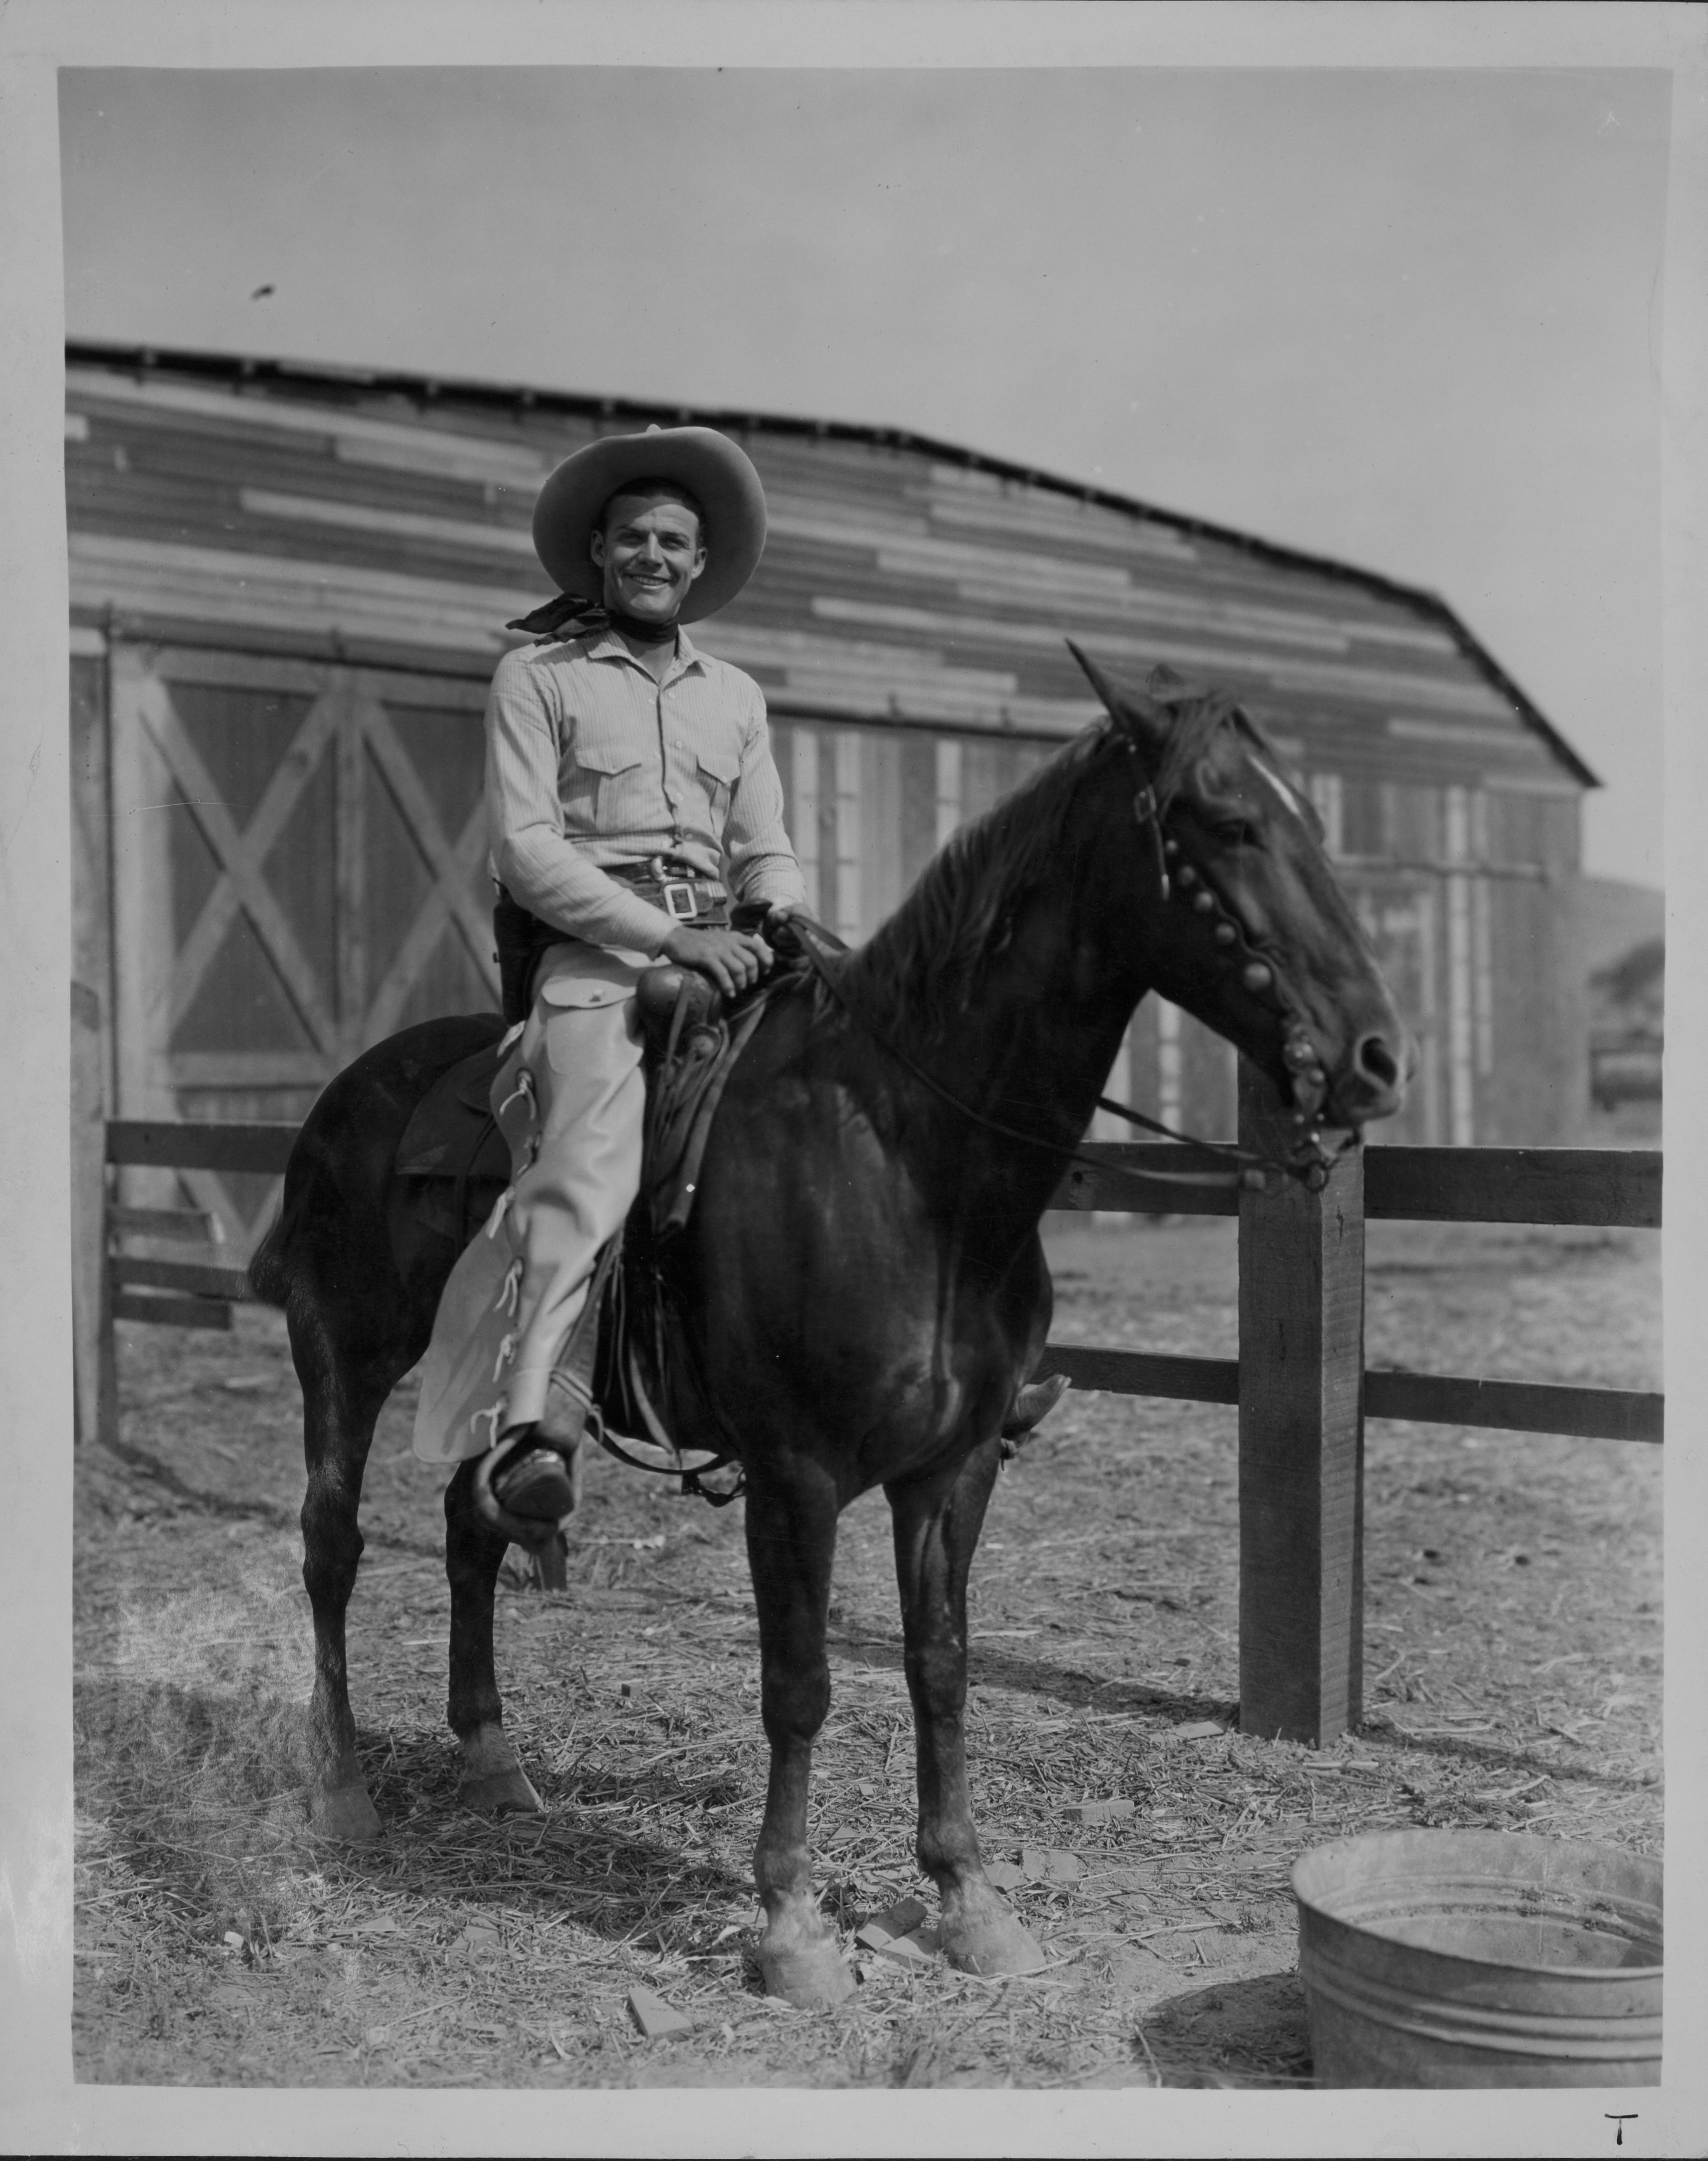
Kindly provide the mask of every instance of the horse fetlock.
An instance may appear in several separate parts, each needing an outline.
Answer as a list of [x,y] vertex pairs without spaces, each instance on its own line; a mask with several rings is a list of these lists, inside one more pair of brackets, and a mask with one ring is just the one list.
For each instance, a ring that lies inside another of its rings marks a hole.
[[490,1723],[479,1726],[461,1737],[462,1772],[458,1796],[465,1806],[486,1813],[544,1813],[544,1804],[522,1768],[517,1752],[500,1724]]

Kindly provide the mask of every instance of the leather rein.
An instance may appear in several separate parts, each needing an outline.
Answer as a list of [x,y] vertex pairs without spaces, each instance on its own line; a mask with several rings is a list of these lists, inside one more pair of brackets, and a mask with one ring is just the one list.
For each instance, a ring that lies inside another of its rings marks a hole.
[[[1288,1022],[1284,1057],[1293,1074],[1296,1122],[1302,1127],[1299,1148],[1288,1157],[1273,1157],[1238,1145],[1191,1136],[1104,1095],[1096,1097],[1096,1107],[1151,1133],[1227,1162],[1228,1169],[1172,1172],[1105,1163],[1086,1153],[1082,1148],[1013,1127],[969,1105],[862,1013],[838,979],[836,950],[821,943],[818,927],[808,919],[794,918],[789,924],[819,981],[853,1021],[892,1059],[968,1122],[1008,1140],[1054,1153],[1070,1164],[1155,1185],[1268,1191],[1269,1173],[1295,1178],[1311,1191],[1321,1191],[1335,1161],[1358,1143],[1357,1133],[1348,1133],[1336,1148],[1325,1145],[1318,1117],[1326,1080],[1295,1003],[1282,989],[1281,972],[1269,961],[1254,959],[1246,964],[1249,987],[1276,987]],[[1163,805],[1153,784],[1138,788],[1133,801],[1135,820],[1153,841],[1160,896],[1166,904],[1173,889],[1167,862],[1179,856],[1178,845],[1162,835]],[[1190,866],[1182,866],[1177,877],[1182,888],[1196,888],[1191,903],[1197,912],[1228,914]],[[1123,732],[1122,742],[1128,755],[1138,756],[1137,747]],[[1261,969],[1261,985],[1249,979]],[[1235,941],[1243,943],[1236,919]]]

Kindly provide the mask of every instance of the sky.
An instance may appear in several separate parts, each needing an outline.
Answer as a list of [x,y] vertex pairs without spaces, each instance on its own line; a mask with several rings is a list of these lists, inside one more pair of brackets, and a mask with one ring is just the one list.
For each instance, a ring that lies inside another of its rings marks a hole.
[[314,360],[888,425],[938,437],[1380,572],[1439,592],[1606,783],[1586,808],[1586,866],[1597,875],[1661,883],[1661,405],[1657,360],[1667,177],[1669,82],[1659,70],[1057,70],[893,71],[606,69],[66,72],[60,77],[68,336]]

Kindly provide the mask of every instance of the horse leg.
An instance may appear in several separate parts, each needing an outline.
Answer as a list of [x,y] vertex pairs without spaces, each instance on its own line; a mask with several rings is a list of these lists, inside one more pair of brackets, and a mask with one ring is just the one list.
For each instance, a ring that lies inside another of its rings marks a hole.
[[905,1669],[914,1716],[919,1809],[917,1851],[921,1867],[937,1883],[940,1898],[940,1940],[950,1963],[983,1976],[1034,1971],[1044,1964],[1044,1954],[987,1877],[974,1827],[967,1783],[965,1742],[967,1579],[999,1461],[999,1442],[993,1439],[972,1453],[954,1474],[888,1487],[903,1625]]
[[342,1362],[321,1318],[317,1314],[291,1323],[293,1356],[303,1391],[307,1485],[299,1518],[305,1543],[303,1579],[311,1603],[315,1643],[314,1685],[309,1714],[311,1823],[321,1834],[360,1844],[378,1837],[382,1827],[358,1767],[347,1683],[346,1615],[364,1543],[357,1521],[362,1476],[377,1419],[395,1376],[370,1377],[353,1361]]
[[469,1808],[497,1813],[541,1813],[543,1805],[503,1728],[502,1703],[496,1681],[493,1645],[495,1586],[508,1541],[482,1522],[472,1505],[473,1461],[463,1462],[445,1488],[446,1569],[451,1595],[448,1721],[461,1745],[463,1766],[459,1797]]
[[746,1507],[747,1539],[760,1631],[762,1718],[771,1752],[766,1805],[755,1857],[755,1878],[765,1918],[758,1957],[767,1993],[802,2008],[828,2008],[850,1994],[855,1982],[818,1910],[807,1839],[807,1811],[813,1742],[829,1710],[830,1683],[825,1643],[838,1507],[832,1481],[813,1465],[797,1465],[750,1480]]

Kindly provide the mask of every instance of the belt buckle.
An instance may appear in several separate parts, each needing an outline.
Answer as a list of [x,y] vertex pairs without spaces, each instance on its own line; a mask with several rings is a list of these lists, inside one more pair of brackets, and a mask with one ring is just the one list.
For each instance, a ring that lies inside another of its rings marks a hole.
[[662,898],[665,910],[677,921],[685,922],[693,920],[700,912],[693,885],[688,881],[665,881],[662,887]]

